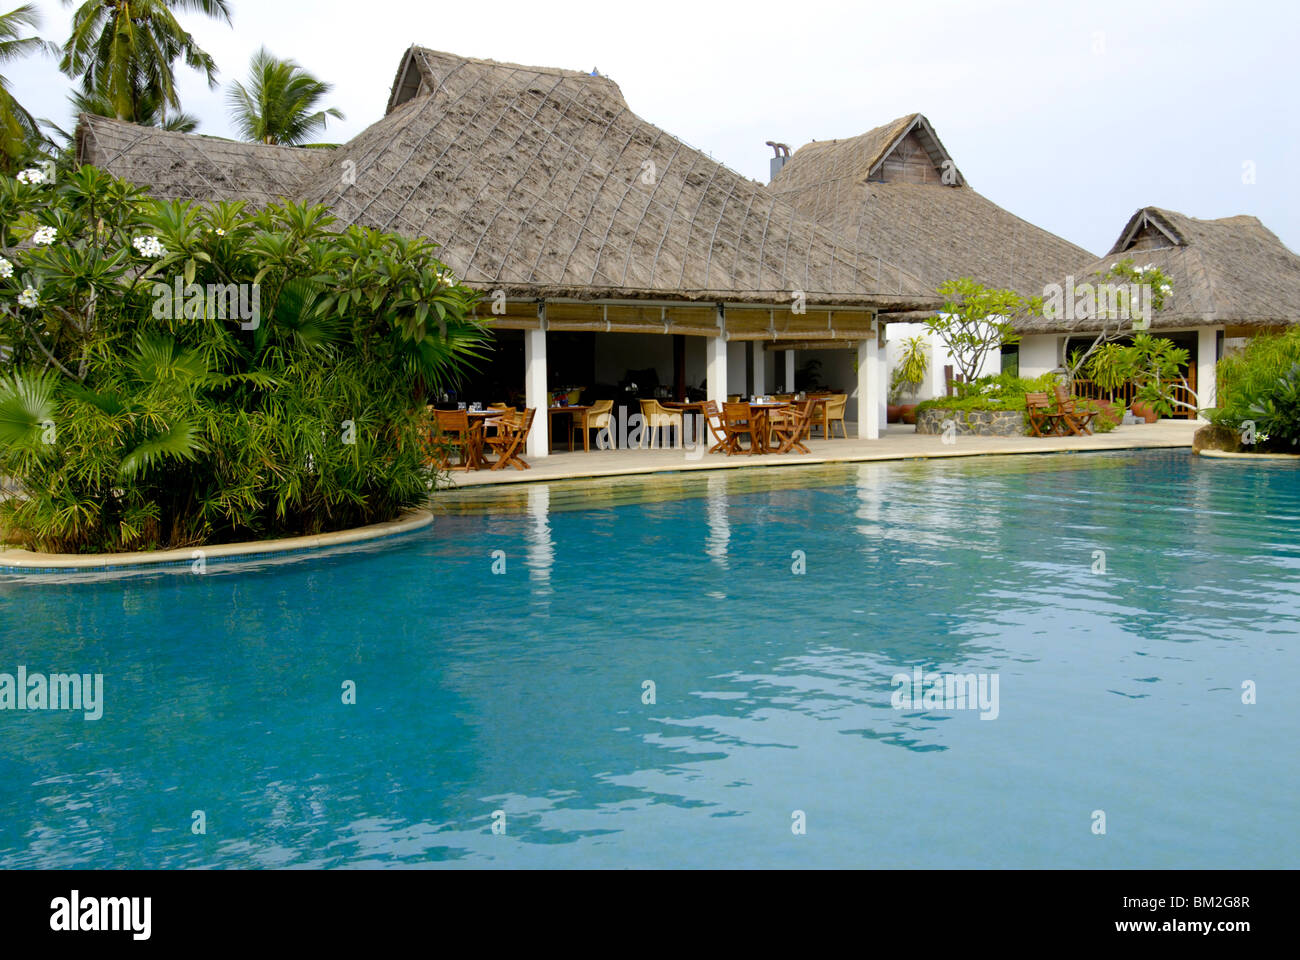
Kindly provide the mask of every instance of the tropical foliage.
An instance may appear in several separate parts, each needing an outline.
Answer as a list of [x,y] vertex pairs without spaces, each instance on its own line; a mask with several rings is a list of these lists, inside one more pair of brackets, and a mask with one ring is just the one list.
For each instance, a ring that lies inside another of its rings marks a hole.
[[[14,96],[6,79],[0,75],[0,173],[14,174],[23,162],[31,159],[33,146],[45,140],[37,121]],[[28,30],[39,29],[41,19],[35,4],[26,4],[0,16],[0,65],[12,63],[34,53],[56,51],[57,47],[34,36],[25,36]]]
[[1300,328],[1292,327],[1279,334],[1265,334],[1251,338],[1242,351],[1225,355],[1217,365],[1217,407],[1206,412],[1211,421],[1239,432],[1246,444],[1247,449],[1256,446],[1265,449],[1275,448],[1291,451],[1300,432],[1300,411],[1295,407],[1296,368],[1300,361]]
[[987,287],[969,278],[961,278],[940,284],[937,291],[945,300],[940,312],[926,321],[927,328],[945,345],[962,380],[966,382],[974,381],[986,356],[1003,346],[1016,343],[1020,339],[1014,328],[1015,321],[1041,309],[1041,298],[1026,298],[1014,291]]
[[[1050,372],[1033,378],[1025,378],[1009,373],[983,377],[970,382],[954,384],[955,395],[951,397],[936,397],[921,402],[917,407],[918,412],[934,409],[963,413],[981,410],[1001,410],[1026,411],[1026,393],[1051,393],[1059,380],[1058,374]],[[1111,405],[1094,400],[1075,398],[1078,412],[1090,411],[1098,414],[1090,425],[1094,432],[1104,433],[1114,429],[1119,423],[1118,411]]]
[[81,77],[82,93],[111,107],[110,117],[145,124],[152,103],[154,114],[165,122],[168,110],[180,110],[174,68],[178,60],[204,74],[210,88],[216,86],[216,66],[211,56],[203,51],[177,20],[174,11],[200,12],[212,18],[231,23],[227,0],[84,0],[74,12],[71,33],[63,48],[60,69],[70,77]]
[[[138,96],[135,105],[135,115],[132,122],[146,126],[155,126],[176,132],[189,133],[196,131],[199,123],[197,117],[182,111],[167,112],[155,94],[145,91]],[[69,99],[76,114],[86,113],[99,116],[114,117],[116,112],[112,103],[102,94],[89,94],[74,90]]]
[[[1090,364],[1095,353],[1111,345],[1148,330],[1154,315],[1161,311],[1173,295],[1172,279],[1154,264],[1138,266],[1131,257],[1113,263],[1106,273],[1097,272],[1091,281],[1080,283],[1069,294],[1074,300],[1071,311],[1077,317],[1087,317],[1095,322],[1097,331],[1094,341],[1085,349],[1073,351],[1067,362],[1065,371],[1071,383]],[[1059,294],[1044,305],[1044,315],[1051,319],[1057,318],[1064,305],[1065,291],[1052,291]]]
[[904,394],[914,398],[929,369],[929,359],[925,337],[920,333],[903,339],[897,363],[891,376],[890,391],[890,403],[897,403]]
[[329,117],[344,119],[344,114],[336,108],[317,109],[318,103],[332,90],[332,85],[317,79],[293,60],[279,60],[262,47],[252,58],[248,86],[236,81],[231,84],[226,95],[233,122],[243,139],[271,144],[300,145],[307,143],[325,128]]
[[356,227],[335,233],[325,208],[286,204],[252,212],[239,202],[204,206],[151,200],[145,190],[85,166],[51,184],[40,177],[0,178],[0,357],[0,474],[18,484],[19,495],[0,503],[0,524],[9,539],[39,550],[94,552],[169,547],[318,532],[386,520],[425,498],[434,479],[425,442],[424,393],[452,384],[489,336],[470,312],[474,297],[437,258],[434,244]]
[[1112,392],[1129,383],[1134,385],[1133,401],[1145,404],[1162,416],[1170,416],[1175,408],[1196,409],[1195,405],[1180,399],[1184,395],[1193,395],[1187,377],[1189,351],[1175,346],[1169,339],[1138,332],[1128,344],[1113,342],[1100,344],[1088,355],[1085,366],[1090,378],[1104,391]]

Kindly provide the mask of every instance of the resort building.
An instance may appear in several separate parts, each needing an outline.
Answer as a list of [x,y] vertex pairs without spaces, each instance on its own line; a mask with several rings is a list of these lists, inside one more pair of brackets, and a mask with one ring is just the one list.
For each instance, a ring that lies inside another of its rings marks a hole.
[[[1093,282],[1120,259],[1132,258],[1137,266],[1155,265],[1170,277],[1174,292],[1162,310],[1150,316],[1150,330],[1190,351],[1187,381],[1196,398],[1183,398],[1204,409],[1215,405],[1215,364],[1222,355],[1253,335],[1300,322],[1300,259],[1255,217],[1244,215],[1206,221],[1156,207],[1144,207],[1132,216],[1105,258],[1080,262],[1052,281],[1067,288],[1082,282]],[[1035,376],[1061,367],[1074,350],[1088,348],[1099,332],[1095,320],[1064,317],[1037,317],[1020,325],[1020,368],[1022,375]],[[1188,410],[1174,415],[1192,416]]]
[[[850,238],[919,278],[930,292],[946,281],[967,276],[989,287],[1010,288],[1028,296],[1041,295],[1044,286],[1095,255],[1018,217],[973,190],[925,116],[916,112],[848,139],[815,141],[798,149],[788,160],[774,162],[773,192],[810,218]],[[918,392],[919,399],[946,394],[944,367],[950,363],[942,344],[928,336],[931,360],[928,381]],[[890,366],[904,337],[924,332],[919,315],[888,314]],[[983,373],[999,373],[1004,359],[994,356],[986,358]],[[1015,350],[1011,348],[1005,362],[1014,364]]]
[[[877,404],[857,405],[857,397],[884,397],[883,315],[904,315],[937,307],[932,285],[898,264],[868,236],[845,234],[810,217],[766,185],[745,178],[633,113],[613,80],[594,74],[477,60],[412,46],[403,57],[384,117],[347,144],[330,151],[281,147],[175,133],[83,114],[76,134],[80,160],[152,188],[155,196],[199,200],[244,200],[257,206],[281,198],[325,204],[343,227],[354,224],[437,240],[441,258],[464,282],[484,292],[480,312],[490,315],[497,333],[496,374],[521,385],[526,406],[546,410],[551,392],[603,382],[640,396],[761,394],[795,389],[795,352],[833,342],[849,349],[840,387],[851,396],[846,416],[865,439],[877,437],[882,426]],[[547,417],[538,417],[527,444],[533,457],[549,451]]]

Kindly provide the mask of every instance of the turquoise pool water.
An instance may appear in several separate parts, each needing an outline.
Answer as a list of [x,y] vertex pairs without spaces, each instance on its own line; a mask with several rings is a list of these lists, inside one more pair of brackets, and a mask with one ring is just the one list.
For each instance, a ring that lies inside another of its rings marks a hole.
[[[1220,463],[1175,451],[860,465],[517,488],[483,515],[483,492],[450,497],[430,531],[336,556],[112,578],[0,582],[0,671],[103,673],[103,718],[62,711],[0,711],[0,867],[715,866],[1297,867],[1295,807],[1299,786],[1300,473],[1286,465]],[[895,673],[975,674],[997,679],[997,711],[893,706]],[[1242,703],[1246,682],[1257,684],[1256,704]]]

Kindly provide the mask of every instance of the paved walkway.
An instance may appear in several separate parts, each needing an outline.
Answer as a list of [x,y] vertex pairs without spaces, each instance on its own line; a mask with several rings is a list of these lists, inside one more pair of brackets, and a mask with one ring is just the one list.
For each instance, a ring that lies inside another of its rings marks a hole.
[[1006,437],[960,436],[946,445],[938,435],[917,435],[911,426],[892,425],[879,440],[840,439],[807,441],[810,454],[781,454],[728,456],[683,449],[655,450],[612,450],[584,452],[556,452],[545,458],[526,458],[532,469],[493,471],[452,472],[452,485],[464,486],[694,470],[735,469],[776,466],[904,459],[1146,448],[1191,447],[1194,431],[1204,424],[1183,420],[1169,420],[1151,424],[1120,426],[1110,433],[1079,437]]

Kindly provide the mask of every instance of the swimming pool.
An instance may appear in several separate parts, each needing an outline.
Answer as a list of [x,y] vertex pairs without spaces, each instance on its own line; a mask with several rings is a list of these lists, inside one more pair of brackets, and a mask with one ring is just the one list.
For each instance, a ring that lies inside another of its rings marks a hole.
[[[405,538],[331,556],[157,571],[144,576],[10,579],[0,583],[0,671],[102,673],[103,718],[68,711],[0,710],[0,867],[718,866],[1043,867],[1295,867],[1300,860],[1293,810],[1300,787],[1300,708],[1290,687],[1300,675],[1300,476],[1290,466],[1202,461],[1183,451],[1016,457],[744,471],[471,490],[442,497],[433,527]],[[922,679],[976,676],[997,703],[895,705],[919,667]]]

